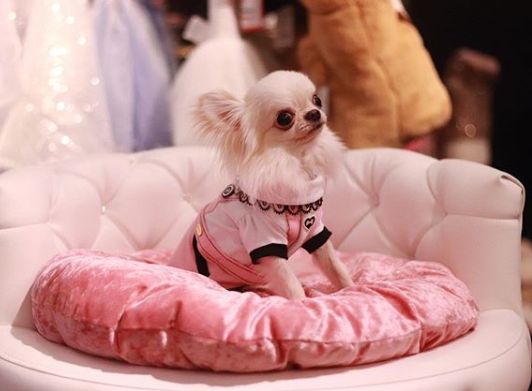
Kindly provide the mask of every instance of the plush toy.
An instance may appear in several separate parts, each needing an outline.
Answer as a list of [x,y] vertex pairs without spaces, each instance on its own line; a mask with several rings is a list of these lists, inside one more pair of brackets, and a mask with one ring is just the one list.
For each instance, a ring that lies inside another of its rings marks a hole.
[[331,127],[349,147],[361,147],[384,146],[399,147],[416,137],[425,135],[442,126],[449,120],[451,113],[449,96],[434,67],[430,57],[415,26],[409,21],[408,16],[389,0],[301,0],[309,15],[309,34],[301,39],[298,46],[298,56],[302,70],[317,84],[328,87],[330,92],[330,102],[329,115]]

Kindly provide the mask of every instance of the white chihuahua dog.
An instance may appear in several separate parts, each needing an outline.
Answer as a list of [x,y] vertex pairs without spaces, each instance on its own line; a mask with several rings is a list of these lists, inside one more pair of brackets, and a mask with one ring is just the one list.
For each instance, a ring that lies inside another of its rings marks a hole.
[[252,87],[242,102],[224,91],[216,91],[202,95],[197,102],[196,113],[200,133],[210,138],[217,147],[222,165],[236,180],[222,192],[219,198],[204,207],[176,252],[176,258],[188,254],[196,261],[187,267],[214,279],[227,288],[242,287],[267,291],[291,299],[305,298],[303,287],[288,264],[288,258],[300,247],[313,254],[313,258],[324,274],[339,288],[351,286],[352,282],[345,266],[339,259],[329,238],[331,234],[321,221],[321,208],[326,179],[340,170],[344,146],[326,125],[326,118],[314,85],[304,74],[291,71],[278,71],[269,74]]

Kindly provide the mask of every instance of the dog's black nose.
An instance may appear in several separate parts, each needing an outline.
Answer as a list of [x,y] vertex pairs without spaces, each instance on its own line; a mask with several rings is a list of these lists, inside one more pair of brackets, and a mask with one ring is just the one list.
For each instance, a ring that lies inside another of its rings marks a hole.
[[313,122],[318,122],[321,118],[321,114],[319,110],[315,109],[313,109],[305,114],[305,117],[304,115],[305,120]]

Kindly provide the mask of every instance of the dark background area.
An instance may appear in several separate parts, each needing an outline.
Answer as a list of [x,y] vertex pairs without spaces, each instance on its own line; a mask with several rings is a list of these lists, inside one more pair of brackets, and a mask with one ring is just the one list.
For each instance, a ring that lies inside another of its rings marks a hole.
[[[457,48],[468,47],[494,56],[500,61],[501,71],[496,85],[493,110],[492,147],[493,158],[492,165],[513,175],[525,185],[527,194],[531,194],[532,148],[529,139],[531,131],[532,99],[532,5],[530,1],[522,0],[451,0],[441,1],[411,0],[406,4],[411,18],[421,34],[438,70],[442,74],[451,55]],[[532,238],[531,203],[527,200],[524,216],[523,237]]]

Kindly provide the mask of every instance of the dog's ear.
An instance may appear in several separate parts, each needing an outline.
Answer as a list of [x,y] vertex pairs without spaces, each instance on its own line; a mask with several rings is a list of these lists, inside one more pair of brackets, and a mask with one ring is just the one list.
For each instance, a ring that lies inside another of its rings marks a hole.
[[201,95],[198,99],[195,109],[195,115],[199,127],[199,131],[204,135],[208,135],[212,132],[220,133],[220,131],[224,132],[239,131],[241,124],[241,116],[243,103],[227,92],[222,90],[218,90]]
[[195,115],[197,123],[197,130],[201,137],[208,139],[217,146],[222,157],[222,162],[234,169],[237,162],[245,156],[246,150],[242,128],[243,107],[244,103],[225,91],[220,90],[204,94],[199,97],[195,109]]

